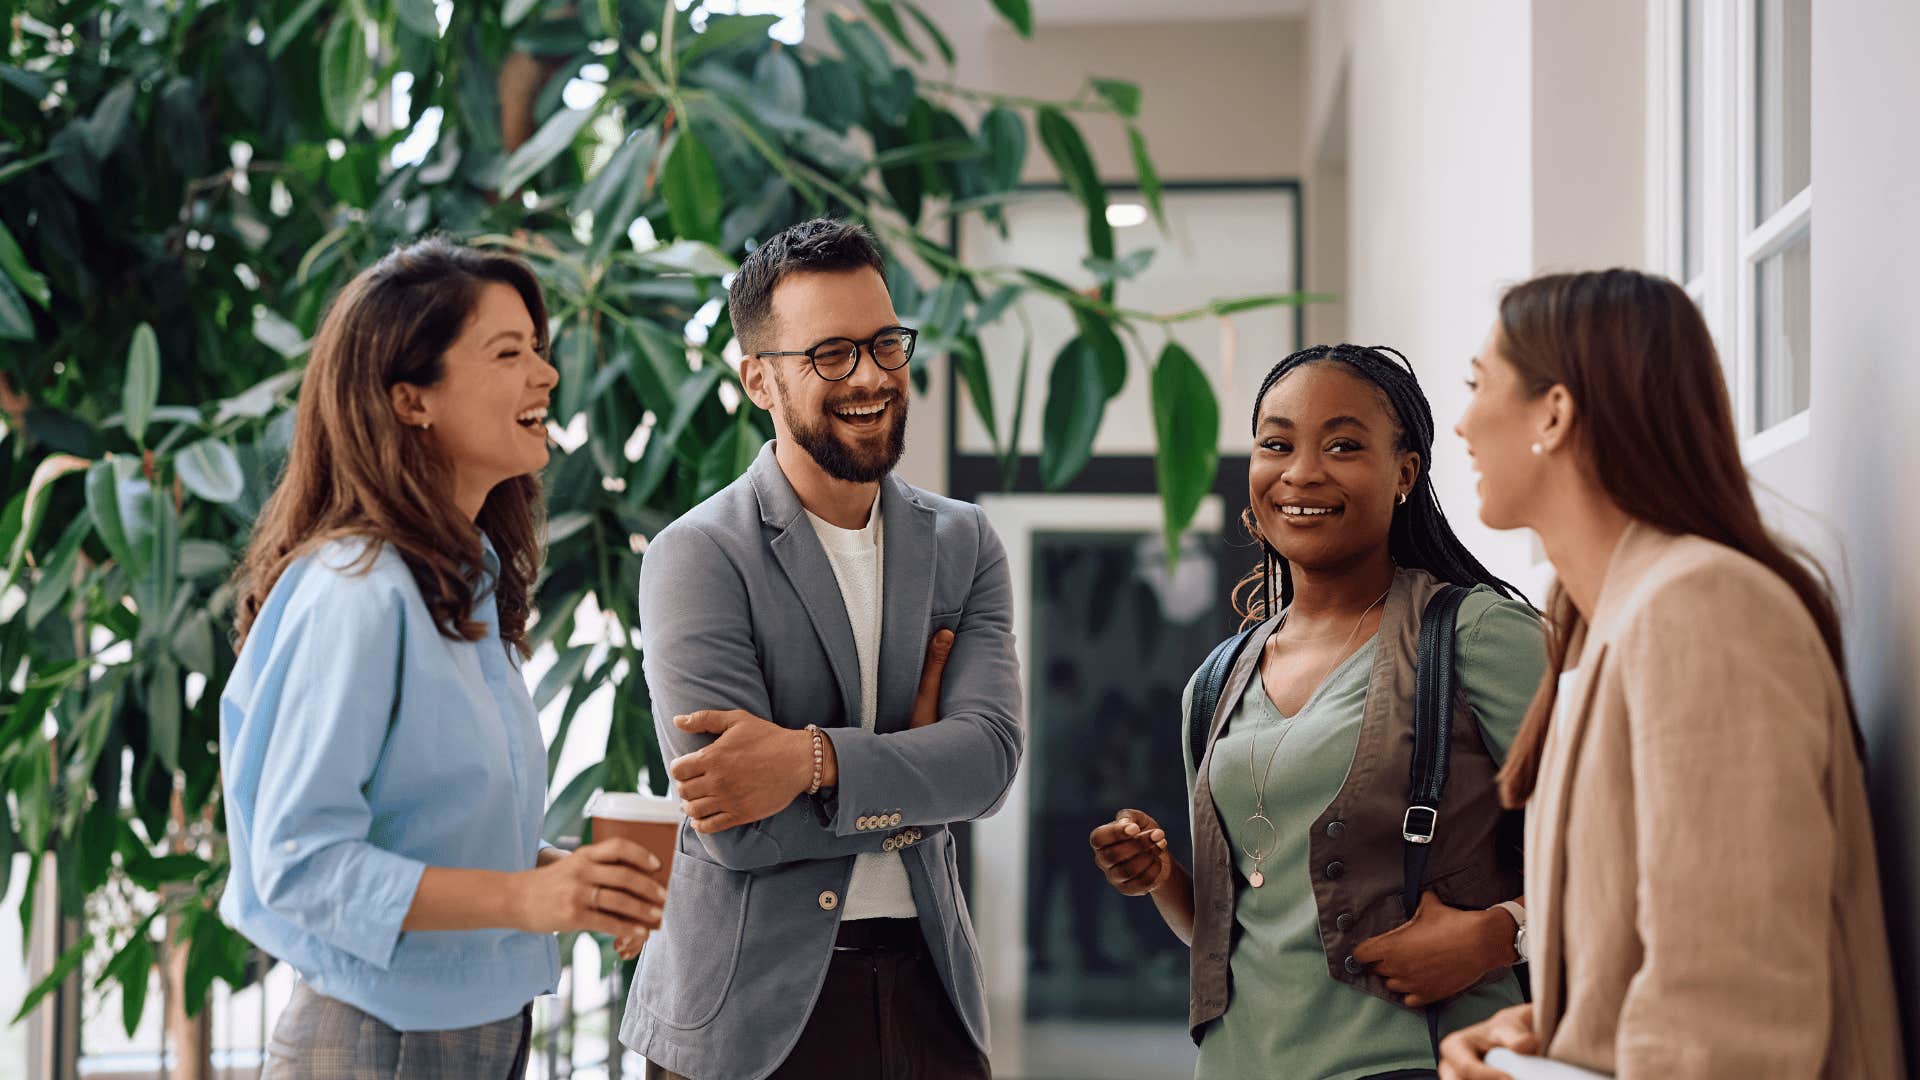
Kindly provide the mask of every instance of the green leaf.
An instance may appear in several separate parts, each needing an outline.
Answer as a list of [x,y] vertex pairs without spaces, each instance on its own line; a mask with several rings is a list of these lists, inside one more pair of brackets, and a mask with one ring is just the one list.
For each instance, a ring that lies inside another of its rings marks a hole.
[[174,637],[172,648],[174,655],[187,670],[211,678],[215,673],[215,644],[213,623],[210,615],[205,609],[195,612],[184,620]]
[[81,543],[91,530],[92,524],[87,515],[79,515],[71,521],[52,553],[41,564],[40,576],[30,595],[26,610],[26,625],[30,628],[36,626],[65,598],[73,583],[73,565]]
[[1219,407],[1211,381],[1185,349],[1171,340],[1164,348],[1151,376],[1151,393],[1156,435],[1155,474],[1164,509],[1164,532],[1170,559],[1177,550],[1178,540],[1213,484],[1218,465]]
[[991,380],[988,374],[984,357],[977,339],[970,337],[958,341],[954,354],[971,403],[993,445],[999,446],[999,437],[992,394]]
[[33,1012],[47,995],[57,989],[83,961],[94,940],[92,934],[87,934],[61,954],[46,976],[29,991],[10,1023],[17,1024]]
[[1210,302],[1208,308],[1213,314],[1224,316],[1246,311],[1276,306],[1300,306],[1307,303],[1324,301],[1331,298],[1323,295],[1296,292],[1284,294],[1267,294]]
[[144,1005],[154,966],[154,951],[144,923],[105,967],[97,986],[110,979],[119,982],[122,997],[123,1023],[128,1036],[132,1036],[144,1011]]
[[352,6],[346,6],[335,15],[322,46],[320,78],[321,97],[329,123],[339,135],[352,135],[359,125],[361,107],[371,75],[371,62],[362,26]]
[[1106,191],[1078,129],[1064,113],[1054,107],[1043,107],[1038,111],[1040,137],[1069,191],[1087,212],[1089,249],[1094,256],[1109,260],[1115,255],[1112,229],[1106,218],[1107,199]]
[[215,503],[232,503],[244,492],[245,478],[238,456],[226,442],[216,437],[209,437],[191,444],[176,457],[175,466],[182,483],[199,497]]
[[396,0],[395,7],[396,14],[400,22],[423,37],[431,40],[439,38],[440,31],[433,0]]
[[974,317],[973,326],[982,327],[996,323],[1011,306],[1026,290],[1018,284],[1009,284],[1001,287],[978,304]]
[[44,309],[50,304],[51,292],[45,277],[32,269],[15,240],[4,224],[0,224],[0,268],[19,288],[24,294]]
[[1058,490],[1070,482],[1090,460],[1094,439],[1104,413],[1107,397],[1099,356],[1085,340],[1075,337],[1056,356],[1049,377],[1049,389],[1043,415],[1040,475],[1046,490]]
[[139,471],[139,461],[124,457],[117,457],[95,463],[88,471],[85,483],[86,502],[97,534],[115,561],[132,577],[137,578],[144,573],[146,552],[130,543],[122,513],[119,488],[122,483],[134,479]]
[[533,697],[536,709],[543,710],[555,699],[562,690],[571,685],[579,678],[594,649],[592,644],[569,647],[561,652],[550,669],[543,676]]
[[663,172],[662,184],[668,207],[670,224],[675,236],[681,239],[718,243],[723,208],[719,178],[709,153],[691,131],[683,128],[675,138]]
[[503,166],[497,190],[504,196],[513,194],[549,163],[570,147],[582,128],[591,120],[598,110],[597,106],[584,109],[562,109],[547,119],[528,141],[516,149]]
[[798,117],[804,114],[806,103],[806,89],[804,72],[790,50],[782,48],[765,51],[756,62],[753,77],[754,84],[766,100],[778,111]]
[[948,39],[920,6],[912,0],[900,0],[900,6],[905,8],[938,50],[945,62],[951,66],[956,62],[956,55]]
[[917,62],[924,63],[925,57],[908,37],[905,27],[891,0],[860,0],[863,6],[876,23]]
[[540,5],[541,0],[506,0],[502,10],[501,19],[501,25],[508,28],[517,27],[533,11]]
[[842,18],[836,13],[828,12],[827,25],[829,33],[842,55],[842,63],[852,63],[858,72],[870,81],[888,78],[895,68],[882,40],[866,23]]
[[216,977],[237,988],[245,982],[245,965],[249,950],[248,944],[209,909],[195,908],[196,918],[189,918],[182,931],[191,933],[184,982],[184,995],[187,1014],[194,1017],[207,1006],[211,984]]
[[1103,282],[1116,282],[1135,277],[1144,271],[1151,262],[1156,250],[1149,248],[1141,248],[1119,259],[1100,259],[1090,256],[1083,260],[1083,265]]
[[542,835],[551,842],[558,842],[565,838],[580,836],[585,803],[602,785],[606,762],[602,760],[587,767],[555,796],[546,813],[543,824]]
[[31,342],[35,337],[32,318],[20,293],[9,278],[0,277],[0,340]]
[[722,277],[737,270],[737,264],[712,244],[689,240],[681,240],[639,256],[639,263],[662,272],[688,274],[704,277]]
[[294,12],[275,29],[268,43],[268,56],[277,60],[294,38],[321,7],[325,0],[305,0]]
[[149,741],[153,751],[168,772],[173,773],[179,771],[182,705],[179,667],[172,658],[163,655],[153,663],[151,677],[147,687],[146,702]]
[[704,32],[693,37],[679,55],[678,66],[680,71],[688,71],[699,61],[722,51],[739,46],[755,45],[766,40],[773,25],[780,21],[780,16],[770,15],[723,16],[710,14]]
[[131,77],[123,80],[103,96],[86,122],[85,132],[96,157],[103,161],[111,155],[125,137],[135,98],[136,80]]
[[1109,321],[1077,307],[1072,310],[1082,339],[1092,348],[1098,359],[1102,381],[1108,400],[1118,395],[1124,387],[1128,366],[1125,350]]
[[[45,853],[52,824],[53,807],[50,756],[45,744],[35,732],[26,739],[14,764],[9,782],[18,804],[20,838],[26,850],[34,855]],[[54,694],[48,693],[36,698],[34,711],[44,716],[44,707]],[[20,709],[25,701],[24,695],[21,703],[16,703],[15,708]]]
[[159,377],[159,352],[156,334],[150,324],[143,322],[135,330],[128,350],[127,365],[122,397],[126,431],[136,444],[144,446],[144,435],[157,400]]
[[262,419],[279,407],[281,398],[291,393],[300,384],[304,370],[296,368],[272,375],[239,394],[218,403],[212,424],[217,427],[236,419]]
[[1094,78],[1090,82],[1095,91],[1122,116],[1128,119],[1137,118],[1141,99],[1141,90],[1137,83],[1117,79]]
[[1160,229],[1164,232],[1167,227],[1162,195],[1162,185],[1154,165],[1149,155],[1143,135],[1137,128],[1129,125],[1128,134],[1137,182],[1143,196]]
[[994,6],[1014,27],[1022,37],[1032,37],[1033,21],[1029,0],[993,0]]

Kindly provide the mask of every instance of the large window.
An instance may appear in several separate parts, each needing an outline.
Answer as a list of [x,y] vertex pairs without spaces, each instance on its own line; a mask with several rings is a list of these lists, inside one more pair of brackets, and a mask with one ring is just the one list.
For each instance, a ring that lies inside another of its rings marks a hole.
[[1650,248],[1659,267],[1683,282],[1705,313],[1722,353],[1738,423],[1751,461],[1804,438],[1811,401],[1810,291],[1813,197],[1810,181],[1810,0],[1649,0],[1653,50],[1649,160],[1653,231]]

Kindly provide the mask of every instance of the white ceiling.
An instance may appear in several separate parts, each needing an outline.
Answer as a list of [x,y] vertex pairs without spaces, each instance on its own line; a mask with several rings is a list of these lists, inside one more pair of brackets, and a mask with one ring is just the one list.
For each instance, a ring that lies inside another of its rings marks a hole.
[[1031,0],[1036,26],[1108,23],[1233,20],[1237,19],[1305,17],[1311,5],[1311,0]]

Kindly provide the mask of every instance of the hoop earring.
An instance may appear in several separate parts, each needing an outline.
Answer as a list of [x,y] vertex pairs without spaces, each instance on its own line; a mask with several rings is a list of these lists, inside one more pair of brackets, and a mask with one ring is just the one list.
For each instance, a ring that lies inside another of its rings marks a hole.
[[1264,555],[1262,581],[1263,591],[1263,619],[1271,619],[1275,613],[1275,559],[1273,550],[1262,541]]

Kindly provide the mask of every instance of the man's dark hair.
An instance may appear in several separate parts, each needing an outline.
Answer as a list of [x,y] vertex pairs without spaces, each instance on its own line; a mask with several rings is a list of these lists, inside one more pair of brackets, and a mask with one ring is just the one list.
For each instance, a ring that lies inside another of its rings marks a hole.
[[790,273],[853,271],[867,266],[885,277],[884,259],[871,234],[860,224],[817,218],[791,226],[762,244],[744,260],[729,289],[729,309],[732,325],[744,351],[751,352],[772,348],[772,293],[779,282]]

